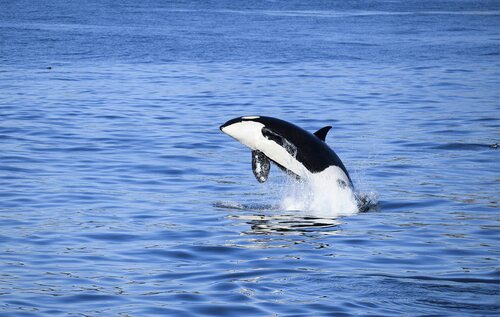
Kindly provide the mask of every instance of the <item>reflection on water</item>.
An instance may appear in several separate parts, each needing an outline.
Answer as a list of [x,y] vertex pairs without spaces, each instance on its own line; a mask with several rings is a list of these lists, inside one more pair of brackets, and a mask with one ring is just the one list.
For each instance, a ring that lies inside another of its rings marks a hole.
[[[330,235],[339,230],[338,226],[342,223],[341,218],[335,217],[329,217],[325,218],[313,216],[310,211],[306,211],[294,210],[290,211],[279,209],[280,206],[275,206],[268,204],[249,203],[247,204],[223,201],[225,202],[217,202],[212,205],[216,208],[226,209],[234,211],[227,218],[244,222],[250,226],[251,231],[246,231],[243,233],[250,234],[302,234],[310,232],[314,233]],[[374,211],[378,210],[378,205],[369,205],[363,211]]]
[[290,214],[276,215],[271,215],[269,216],[261,214],[262,215],[230,215],[229,218],[243,221],[250,226],[251,232],[246,232],[249,234],[298,234],[310,232],[321,232],[321,234],[334,234],[336,228],[340,222],[334,219],[328,218],[302,217]]
[[310,217],[300,217],[289,215],[271,216],[266,216],[262,215],[258,216],[232,216],[232,218],[244,221],[251,226],[252,234],[266,234],[270,233],[277,234],[297,234],[311,232],[319,232],[322,234],[335,234],[336,228],[340,222],[333,219],[318,218]]

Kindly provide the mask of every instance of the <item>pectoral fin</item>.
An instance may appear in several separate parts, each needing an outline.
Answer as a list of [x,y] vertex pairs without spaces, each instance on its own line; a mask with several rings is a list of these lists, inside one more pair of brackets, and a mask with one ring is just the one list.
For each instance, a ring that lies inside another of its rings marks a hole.
[[252,151],[252,170],[257,180],[261,183],[265,182],[268,178],[270,169],[270,159],[263,153],[257,150],[253,150],[255,151]]

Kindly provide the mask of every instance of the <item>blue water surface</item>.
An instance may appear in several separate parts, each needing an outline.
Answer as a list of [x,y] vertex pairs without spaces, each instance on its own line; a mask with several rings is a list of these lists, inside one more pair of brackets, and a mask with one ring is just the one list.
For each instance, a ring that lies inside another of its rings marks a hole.
[[[500,153],[495,144],[500,143],[500,3],[496,1],[223,1],[21,1],[0,1],[0,316],[467,316],[499,316],[499,239]],[[273,167],[268,183],[258,184],[251,173],[249,150],[220,132],[218,126],[233,117],[258,114],[279,117],[312,131],[327,125],[334,126],[326,140],[343,160],[358,189],[379,201],[370,211],[351,216],[318,218],[279,208],[288,180],[280,170]]]

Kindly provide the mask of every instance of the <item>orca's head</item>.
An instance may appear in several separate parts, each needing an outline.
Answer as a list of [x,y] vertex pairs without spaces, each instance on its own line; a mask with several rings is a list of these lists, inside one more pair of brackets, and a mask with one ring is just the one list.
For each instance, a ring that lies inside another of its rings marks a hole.
[[264,137],[262,133],[262,129],[265,125],[261,121],[261,116],[243,116],[228,121],[220,126],[220,130],[224,133],[232,137],[241,143],[245,145],[253,150],[257,149],[258,146]]

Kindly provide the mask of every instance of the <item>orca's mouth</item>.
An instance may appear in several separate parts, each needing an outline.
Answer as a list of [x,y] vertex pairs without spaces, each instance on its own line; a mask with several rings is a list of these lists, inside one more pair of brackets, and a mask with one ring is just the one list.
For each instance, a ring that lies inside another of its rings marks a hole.
[[224,132],[223,129],[228,126],[233,125],[231,124],[237,123],[242,121],[241,118],[234,118],[236,119],[232,119],[228,121],[222,125],[221,124],[220,129],[223,133]]

